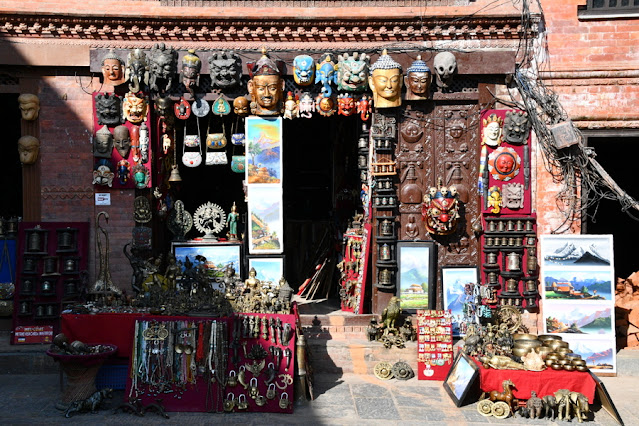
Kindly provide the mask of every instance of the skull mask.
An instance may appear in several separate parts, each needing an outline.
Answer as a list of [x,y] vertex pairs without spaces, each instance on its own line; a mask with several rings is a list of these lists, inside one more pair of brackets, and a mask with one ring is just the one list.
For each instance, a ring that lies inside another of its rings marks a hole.
[[456,72],[457,65],[455,56],[449,52],[440,52],[435,56],[434,61],[434,65],[437,76],[437,84],[439,87],[448,88],[452,83],[453,77]]
[[455,231],[459,217],[459,204],[457,198],[457,189],[453,186],[447,188],[441,185],[441,178],[437,187],[431,187],[428,194],[424,196],[422,207],[422,219],[425,223],[426,230],[433,235],[448,235]]

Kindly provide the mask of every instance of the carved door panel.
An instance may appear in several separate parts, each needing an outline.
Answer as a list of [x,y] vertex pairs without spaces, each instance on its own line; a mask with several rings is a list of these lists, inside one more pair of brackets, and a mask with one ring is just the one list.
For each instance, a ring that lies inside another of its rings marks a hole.
[[[399,177],[399,240],[433,240],[437,242],[438,268],[450,265],[478,265],[480,258],[479,242],[473,235],[471,227],[473,222],[479,215],[479,198],[476,188],[479,160],[478,134],[479,130],[479,107],[474,103],[436,104],[429,103],[416,106],[410,105],[405,108],[403,115],[399,121],[399,134],[396,157]],[[440,178],[442,185],[449,187],[453,184],[457,189],[461,203],[460,218],[454,233],[450,235],[432,235],[427,232],[422,219],[422,206],[421,199],[430,187],[436,187]],[[438,286],[438,306],[441,306],[441,282]]]

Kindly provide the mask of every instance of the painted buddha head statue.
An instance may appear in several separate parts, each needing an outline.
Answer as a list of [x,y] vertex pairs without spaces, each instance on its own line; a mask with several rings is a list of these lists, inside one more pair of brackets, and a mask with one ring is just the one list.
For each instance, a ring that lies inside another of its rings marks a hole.
[[373,93],[373,103],[376,108],[387,108],[396,107],[401,105],[402,69],[401,65],[390,57],[385,48],[377,61],[370,67],[371,74],[368,79],[369,85]]

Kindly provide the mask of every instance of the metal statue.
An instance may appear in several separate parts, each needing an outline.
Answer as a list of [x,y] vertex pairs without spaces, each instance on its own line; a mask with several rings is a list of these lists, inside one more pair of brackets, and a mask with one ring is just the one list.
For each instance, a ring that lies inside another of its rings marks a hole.
[[[91,289],[91,293],[97,293],[101,292],[108,293],[114,293],[118,295],[122,295],[122,291],[113,283],[110,270],[109,257],[110,249],[108,232],[100,225],[100,218],[104,216],[106,222],[108,225],[109,216],[107,212],[101,210],[96,217],[96,226],[95,237],[97,251],[99,258],[99,269],[96,280]],[[104,237],[104,251],[102,240]]]
[[122,120],[121,113],[121,101],[119,97],[114,94],[104,93],[105,94],[100,93],[95,96],[95,108],[98,124],[101,125],[115,126],[121,124]]
[[268,57],[266,49],[262,48],[262,57],[256,62],[248,62],[247,66],[250,79],[248,83],[248,89],[251,96],[251,102],[250,106],[252,114],[260,116],[276,116],[281,115],[283,106],[283,94],[285,83],[284,79],[282,78],[285,68],[283,61],[274,61]]
[[39,117],[40,102],[38,96],[34,94],[25,93],[18,96],[19,107],[21,114],[22,119],[26,121],[34,121]]
[[153,46],[150,52],[149,87],[153,92],[164,92],[169,91],[172,87],[177,71],[178,52],[171,47],[167,47],[164,43],[158,43]]
[[125,75],[125,80],[129,82],[128,87],[130,92],[137,93],[142,90],[148,84],[149,74],[149,66],[146,54],[142,49],[137,48],[128,53]]
[[368,79],[369,86],[373,93],[373,102],[376,108],[386,108],[397,107],[401,105],[402,71],[402,66],[388,55],[387,51],[385,48],[378,59],[370,68],[371,74]]
[[228,226],[229,230],[228,235],[229,241],[238,241],[238,234],[237,227],[239,219],[239,214],[237,211],[237,207],[235,201],[228,216]]
[[366,90],[368,86],[368,78],[370,63],[370,57],[365,53],[354,52],[350,57],[348,53],[338,55],[337,76],[336,80],[338,90],[350,92],[362,92]]
[[38,138],[29,135],[25,135],[18,139],[18,148],[19,158],[22,165],[30,165],[35,164],[38,158],[40,146],[40,142]]
[[151,221],[152,217],[151,207],[148,199],[144,196],[137,196],[134,201],[134,220],[138,223],[147,223]]
[[211,79],[213,86],[223,89],[231,88],[238,85],[242,76],[241,69],[241,60],[238,54],[232,51],[214,52],[209,58],[209,70]]
[[197,208],[193,216],[193,221],[195,228],[199,231],[205,233],[204,238],[210,240],[216,240],[215,234],[219,233],[223,228],[226,222],[226,215],[223,209],[218,205],[211,202],[207,202]]
[[526,407],[528,408],[529,412],[529,417],[533,419],[537,418],[541,418],[544,405],[542,399],[538,397],[536,391],[531,391],[531,396],[526,403]]
[[193,220],[191,214],[185,210],[183,201],[179,200],[176,200],[173,205],[173,209],[169,213],[167,221],[167,226],[174,236],[174,240],[184,240],[186,235],[190,230],[193,224]]

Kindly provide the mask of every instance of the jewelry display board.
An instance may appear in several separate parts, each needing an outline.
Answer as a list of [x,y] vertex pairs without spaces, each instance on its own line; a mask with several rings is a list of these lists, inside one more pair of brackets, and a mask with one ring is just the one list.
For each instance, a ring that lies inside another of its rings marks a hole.
[[60,331],[60,314],[67,304],[77,302],[82,290],[80,277],[81,271],[86,271],[87,263],[89,222],[20,222],[18,229],[18,252],[16,294],[14,298],[13,326],[14,334],[12,344],[41,343],[50,343],[53,336]]
[[216,412],[270,412],[291,413],[294,394],[293,380],[295,368],[295,315],[261,314],[238,314],[228,318],[148,317],[136,322],[136,327],[126,394],[130,400],[140,399],[143,406],[161,399],[166,411]]
[[365,287],[367,276],[371,228],[371,224],[365,224],[358,228],[349,228],[344,236],[345,243],[344,247],[342,275],[340,281],[341,310],[358,314],[362,313],[363,305],[365,298]]
[[452,314],[450,310],[417,310],[418,339],[418,380],[444,380],[448,374],[453,362]]

